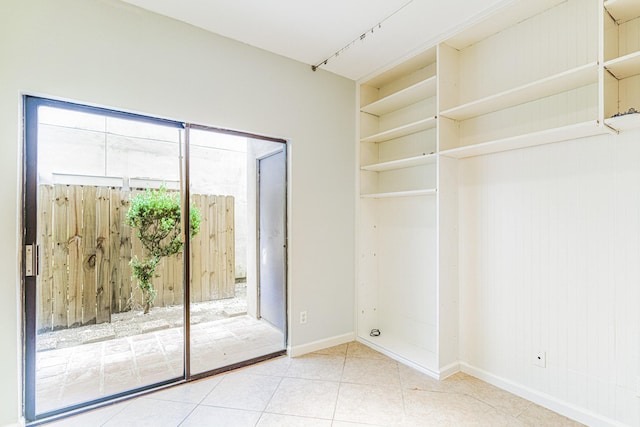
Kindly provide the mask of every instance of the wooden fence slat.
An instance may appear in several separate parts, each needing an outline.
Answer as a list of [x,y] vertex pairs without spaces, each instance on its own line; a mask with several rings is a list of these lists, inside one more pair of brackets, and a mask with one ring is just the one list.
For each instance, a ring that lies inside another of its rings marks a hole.
[[175,276],[176,264],[178,261],[177,255],[173,255],[173,256],[165,258],[165,267],[164,276],[162,279],[164,291],[164,295],[163,299],[158,301],[159,306],[171,306],[176,304],[175,296],[175,289],[176,285],[174,281]]
[[82,324],[95,324],[97,315],[96,306],[97,279],[96,262],[97,255],[96,252],[96,216],[97,194],[97,188],[92,186],[87,186],[83,188],[83,224],[84,240],[85,244],[83,250],[83,296],[82,294],[83,307]]
[[38,189],[38,237],[41,254],[41,262],[42,270],[37,277],[38,295],[38,304],[37,331],[46,331],[52,329],[52,315],[53,305],[52,285],[53,281],[52,272],[52,259],[53,245],[52,235],[53,213],[53,187],[49,185],[41,185]]
[[165,305],[169,304],[172,305],[178,305],[182,304],[182,290],[183,286],[182,269],[183,269],[182,262],[183,258],[182,253],[180,253],[173,256],[172,259],[169,280],[170,285],[169,288],[172,297],[171,302],[165,302]]
[[[190,262],[191,273],[190,296],[191,302],[198,302],[202,301],[202,277],[203,273],[201,252],[203,229],[203,219],[201,219],[200,232],[191,239],[191,264]],[[203,216],[202,202],[203,196],[201,195],[192,195],[191,200],[194,207],[201,213],[201,217]]]
[[163,276],[159,278],[162,286],[163,297],[157,301],[158,307],[166,306],[170,306],[173,302],[173,286],[172,281],[173,271],[173,267],[175,260],[175,255],[170,257],[165,257],[163,260],[164,264],[164,272]]
[[132,247],[131,236],[131,227],[126,224],[126,218],[130,203],[130,191],[121,190],[120,208],[119,215],[120,226],[119,247],[119,251],[118,256],[120,272],[119,297],[118,304],[113,308],[120,312],[128,310],[129,301],[132,296],[132,287],[133,283],[131,267],[130,264]]
[[[155,275],[151,280],[153,287],[157,292],[154,302],[152,306],[153,307],[163,306],[164,296],[164,284],[167,266],[166,265],[168,261],[166,257],[161,259],[161,260],[158,264]],[[145,255],[143,252],[143,256]]]
[[234,220],[235,211],[234,196],[226,196],[225,201],[226,213],[224,221],[226,229],[225,237],[226,239],[226,247],[225,251],[226,255],[226,277],[223,282],[226,290],[226,297],[231,298],[235,296],[235,218]]
[[[144,255],[142,245],[139,238],[137,236],[137,231],[132,229],[131,232],[131,257],[137,257],[138,260],[142,260]],[[138,286],[138,280],[132,277],[132,304],[134,309],[139,309],[142,305],[142,297],[140,288]],[[143,191],[135,189],[130,192],[130,199],[132,199]]]
[[97,323],[110,322],[111,301],[110,282],[110,262],[109,258],[110,238],[110,234],[109,230],[110,226],[109,216],[110,206],[109,194],[110,192],[108,187],[98,187],[96,196],[96,284],[97,288],[96,295],[96,309],[97,307],[96,319]]
[[175,286],[173,280],[175,272],[175,265],[177,257],[176,255],[166,258],[165,278],[163,278],[164,286],[164,297],[162,300],[162,306],[169,306],[174,305],[175,301],[175,292],[174,294]]
[[201,234],[200,261],[201,267],[201,286],[200,301],[210,301],[210,292],[209,288],[211,280],[210,273],[209,275],[210,268],[209,266],[212,255],[210,242],[212,237],[211,234],[210,226],[213,221],[209,214],[211,207],[210,197],[202,195],[202,208],[201,213],[202,219],[200,232]]
[[224,280],[226,277],[226,235],[225,219],[226,213],[226,200],[224,196],[217,196],[217,204],[218,204],[216,229],[218,238],[216,243],[217,245],[216,268],[217,272],[216,281],[216,290],[215,294],[219,298],[227,298],[227,293],[224,284]]
[[53,328],[56,329],[68,327],[67,310],[68,256],[68,209],[67,186],[63,185],[56,185],[54,188],[54,207],[53,216],[54,220],[53,233],[54,248],[53,251]]
[[183,275],[185,266],[183,262],[184,258],[183,253],[175,255],[172,283],[173,281],[173,292],[174,296],[173,305],[182,305],[184,298],[184,277]]
[[120,272],[120,237],[121,225],[120,221],[121,199],[121,188],[111,188],[109,192],[109,263],[110,303],[111,310],[114,312],[120,312],[119,300],[119,296],[122,279]]
[[221,298],[226,298],[226,290],[224,286],[224,280],[226,277],[226,240],[227,236],[225,224],[226,208],[226,198],[223,196],[218,196],[219,204],[217,228],[219,237],[217,244],[218,244],[218,253],[219,255],[217,259],[218,279],[216,284],[217,288],[217,295]]
[[219,221],[218,216],[219,205],[217,195],[209,198],[210,202],[209,217],[210,217],[209,226],[210,239],[209,246],[210,250],[208,259],[207,260],[207,270],[209,274],[209,286],[203,296],[207,300],[220,298],[217,292],[218,288],[219,266],[219,249],[218,242],[221,237],[218,232],[218,225]]
[[68,244],[69,280],[67,289],[68,309],[68,322],[69,326],[76,326],[82,324],[82,292],[83,270],[83,252],[84,248],[83,241],[82,191],[82,187],[78,186],[70,186],[68,190],[69,207],[68,212]]
[[[43,266],[39,278],[38,330],[48,330],[76,325],[109,322],[113,313],[131,309],[130,302],[136,302],[135,309],[141,309],[142,298],[129,264],[132,256],[136,254],[141,261],[146,254],[134,231],[124,223],[132,195],[142,192],[89,186],[41,186],[39,188],[39,241]],[[192,195],[193,205],[200,209],[202,219],[200,232],[193,238],[190,267],[192,271],[192,302],[233,297],[235,290],[234,200],[232,196]],[[154,305],[158,307],[183,303],[183,255],[179,254],[162,260],[152,282],[158,293]]]

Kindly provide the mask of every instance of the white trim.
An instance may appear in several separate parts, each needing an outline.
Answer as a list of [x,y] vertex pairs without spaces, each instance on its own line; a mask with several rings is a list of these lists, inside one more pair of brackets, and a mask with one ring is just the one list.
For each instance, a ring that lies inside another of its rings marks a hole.
[[561,400],[555,397],[493,374],[471,365],[465,362],[460,362],[460,367],[462,371],[495,386],[528,400],[553,411],[584,424],[594,427],[627,427],[626,425],[586,409]]
[[461,368],[460,362],[456,361],[440,369],[439,380],[443,380],[459,372],[460,372]]
[[53,173],[52,175],[54,184],[71,185],[100,186],[113,187],[117,187],[119,188],[124,186],[124,178],[122,177],[99,176],[71,174]]
[[180,185],[179,181],[167,180],[151,178],[145,178],[133,177],[128,179],[128,186],[131,188],[142,188],[146,189],[149,188],[158,189],[164,186],[170,190],[180,190]]
[[352,341],[356,338],[354,332],[345,334],[319,340],[309,343],[296,346],[289,346],[287,349],[289,357],[298,357],[312,352],[347,343]]
[[387,348],[379,346],[369,341],[357,336],[356,341],[403,364],[418,371],[427,375],[437,380],[443,379],[445,378],[442,374],[430,369],[426,368],[423,366],[419,365],[414,362],[395,353],[388,350]]

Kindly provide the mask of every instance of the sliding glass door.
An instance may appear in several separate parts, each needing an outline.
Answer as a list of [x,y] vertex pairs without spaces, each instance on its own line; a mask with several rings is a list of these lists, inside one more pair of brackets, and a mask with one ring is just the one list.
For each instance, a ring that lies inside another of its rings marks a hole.
[[[285,168],[285,144],[275,140],[250,138],[244,134],[197,126],[188,128],[190,154],[189,183],[191,207],[200,213],[199,231],[191,240],[190,317],[190,373],[195,376],[218,371],[283,352],[286,348],[284,323],[275,326],[261,316],[259,309],[259,260],[257,256],[260,212],[257,208],[258,192],[257,179],[258,175],[257,158],[265,153],[283,153],[280,167]],[[279,316],[285,317],[284,275],[275,286],[282,286],[282,292],[272,295],[282,303],[276,309]],[[285,203],[264,214],[273,216],[275,221],[285,225]],[[284,196],[286,192],[286,176],[273,174],[273,183]],[[285,270],[285,258],[280,255],[269,260],[269,264]],[[282,255],[286,252],[283,232],[278,243]]]
[[[286,261],[286,145],[283,141],[35,97],[25,97],[24,254],[25,417],[30,421],[54,416],[147,389],[204,376],[285,352],[286,344]],[[260,233],[266,224],[281,224],[271,250],[261,247]],[[270,191],[260,190],[260,159],[278,159],[268,178]],[[260,271],[279,271],[267,292]],[[276,302],[266,317],[265,295]]]
[[[183,377],[183,264],[180,251],[166,251],[169,246],[182,246],[180,180],[184,132],[182,124],[36,98],[26,98],[26,105],[26,226],[32,271],[28,272],[25,284],[27,350],[26,371],[26,416],[31,419]],[[149,213],[159,208],[164,220]]]

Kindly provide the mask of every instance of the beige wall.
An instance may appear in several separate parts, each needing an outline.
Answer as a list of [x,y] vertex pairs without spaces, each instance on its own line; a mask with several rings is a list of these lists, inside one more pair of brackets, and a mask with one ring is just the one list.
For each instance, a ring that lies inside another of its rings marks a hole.
[[3,183],[0,210],[0,269],[3,279],[0,283],[0,335],[3,345],[0,361],[0,426],[18,423],[20,413],[21,365],[19,252],[21,181],[21,95],[25,93],[43,95],[163,117],[281,137],[290,140],[289,309],[293,319],[301,309],[308,311],[309,321],[303,327],[292,321],[290,345],[294,347],[353,333],[354,223],[354,190],[355,84],[351,81],[323,71],[313,73],[308,66],[229,40],[113,0],[3,0],[0,19],[0,178]]

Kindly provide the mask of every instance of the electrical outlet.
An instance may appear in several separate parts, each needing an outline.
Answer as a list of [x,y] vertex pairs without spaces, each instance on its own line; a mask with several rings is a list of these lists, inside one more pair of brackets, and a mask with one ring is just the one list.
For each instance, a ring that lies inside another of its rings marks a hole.
[[307,311],[301,311],[299,317],[300,321],[299,319],[300,324],[306,324],[307,322]]
[[533,364],[536,366],[543,368],[546,368],[546,352],[537,352],[535,356]]

